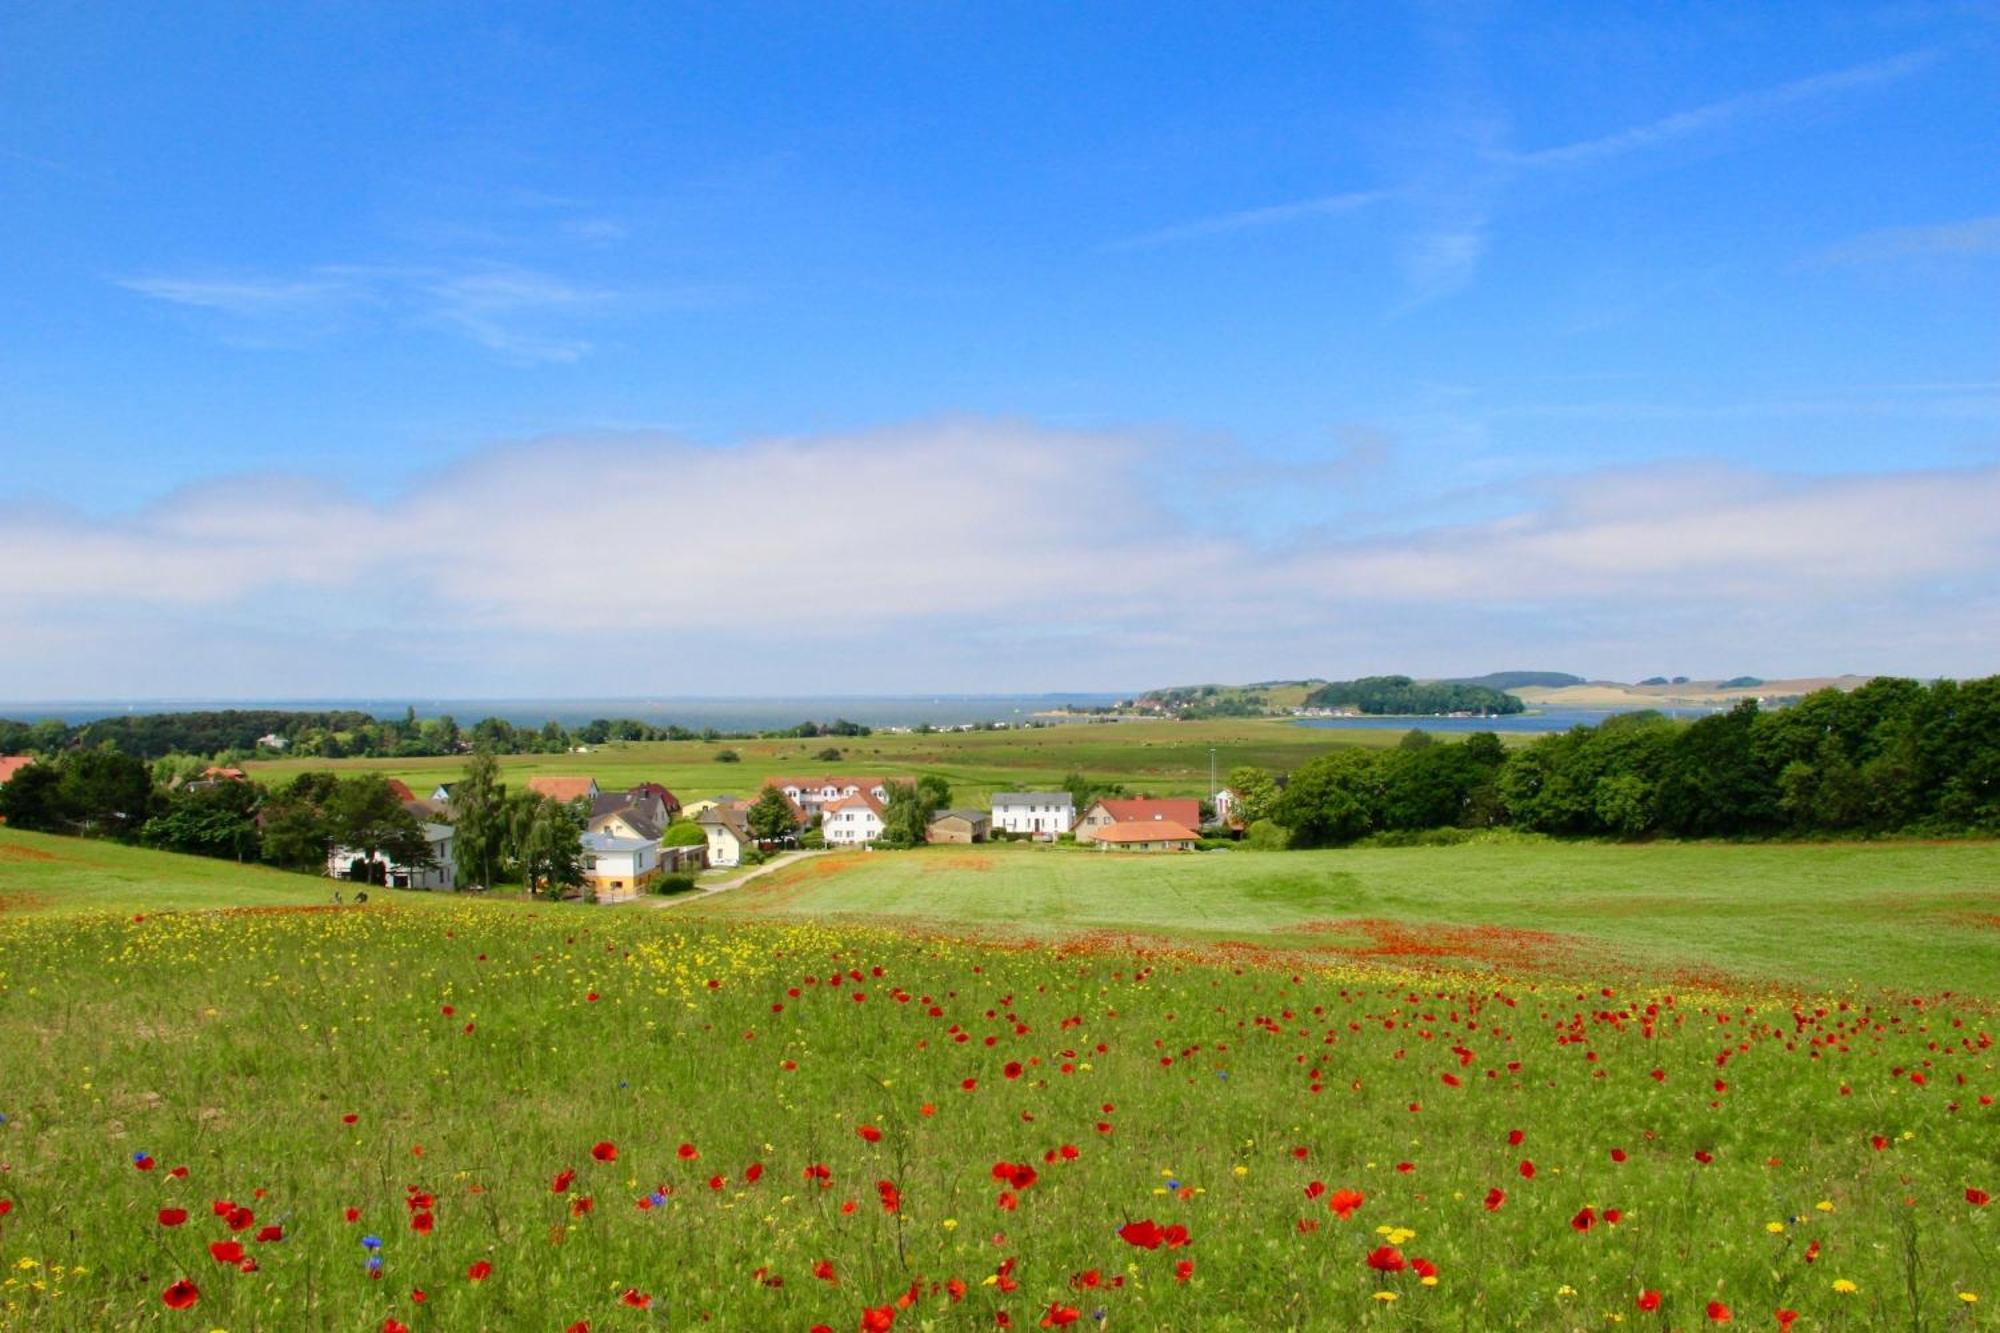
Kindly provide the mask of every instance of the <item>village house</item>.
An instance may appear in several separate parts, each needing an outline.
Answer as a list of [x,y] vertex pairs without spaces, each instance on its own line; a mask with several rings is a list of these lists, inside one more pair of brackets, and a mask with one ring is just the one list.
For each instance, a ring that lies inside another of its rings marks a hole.
[[326,873],[330,878],[409,889],[455,889],[454,829],[448,824],[423,823],[421,827],[427,842],[430,864],[423,866],[400,865],[379,850],[371,857],[358,849],[336,846],[329,851]]
[[1171,852],[1194,851],[1199,835],[1176,822],[1162,819],[1109,824],[1097,828],[1092,840],[1100,850],[1135,852]]
[[1183,828],[1200,828],[1200,802],[1194,798],[1101,798],[1092,804],[1077,823],[1075,831],[1077,842],[1093,842],[1104,828],[1117,824],[1171,822]]
[[600,902],[620,901],[634,897],[651,886],[661,875],[661,849],[657,840],[595,832],[582,834],[584,888]]
[[756,848],[757,842],[748,829],[743,809],[735,802],[714,804],[700,813],[695,820],[707,838],[707,864],[713,867],[734,867],[742,864],[745,852]]
[[926,830],[926,842],[934,844],[968,844],[988,841],[991,829],[991,817],[984,811],[962,809],[941,811],[932,818]]
[[602,793],[594,799],[586,827],[588,832],[629,839],[638,839],[658,843],[670,821],[670,816],[657,796],[636,791]]
[[719,806],[736,804],[738,798],[730,794],[718,794],[708,797],[698,799],[684,806],[680,813],[686,819],[694,820],[706,812]]
[[821,807],[821,833],[829,846],[866,846],[880,837],[885,827],[883,803],[864,791],[853,795],[839,798]]
[[1067,791],[1039,792],[997,792],[992,799],[992,826],[994,830],[1050,838],[1070,832],[1074,820],[1074,804],[1072,796]]
[[660,803],[669,822],[682,811],[681,803],[672,791],[661,784],[653,782],[642,782],[628,789],[628,794],[636,799],[647,796],[655,797]]
[[777,787],[810,818],[821,813],[827,804],[858,795],[868,795],[878,803],[886,803],[889,797],[888,780],[876,777],[830,777],[796,778],[785,777],[769,779],[764,785]]
[[0,786],[4,786],[21,770],[37,762],[33,756],[0,756]]

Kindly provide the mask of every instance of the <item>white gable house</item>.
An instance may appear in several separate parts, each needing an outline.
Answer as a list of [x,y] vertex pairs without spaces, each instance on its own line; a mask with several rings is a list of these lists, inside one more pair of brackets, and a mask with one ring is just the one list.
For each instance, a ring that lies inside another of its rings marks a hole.
[[1075,820],[1074,802],[1070,793],[1062,791],[996,793],[992,799],[992,827],[996,831],[1052,838],[1070,832]]
[[871,795],[861,793],[832,801],[822,808],[822,834],[828,846],[863,846],[873,843],[884,832],[883,804]]

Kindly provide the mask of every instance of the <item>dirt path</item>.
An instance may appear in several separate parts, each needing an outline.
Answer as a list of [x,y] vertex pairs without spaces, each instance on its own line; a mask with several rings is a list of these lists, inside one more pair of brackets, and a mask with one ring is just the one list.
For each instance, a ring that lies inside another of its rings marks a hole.
[[691,892],[678,893],[667,897],[651,896],[633,900],[653,909],[669,909],[686,902],[735,889],[760,877],[797,862],[826,854],[826,848],[786,852],[731,879],[702,886]]

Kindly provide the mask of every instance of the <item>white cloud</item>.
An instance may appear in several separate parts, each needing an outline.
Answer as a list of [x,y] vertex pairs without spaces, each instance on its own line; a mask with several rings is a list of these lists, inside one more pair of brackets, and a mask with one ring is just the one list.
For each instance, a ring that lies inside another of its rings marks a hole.
[[380,502],[307,479],[248,478],[191,487],[121,519],[1,512],[0,698],[227,692],[291,698],[313,690],[552,693],[727,693],[1133,686],[1185,678],[1392,669],[1483,670],[1502,658],[1603,673],[1703,654],[1718,669],[1991,671],[1991,645],[1970,631],[2000,623],[2000,467],[1801,479],[1708,465],[1591,473],[1518,498],[1498,520],[1366,539],[1191,529],[1161,494],[1183,461],[1139,439],[971,419],[851,435],[762,440],[725,451],[649,434],[541,440],[489,450]]
[[2000,214],[1948,223],[1890,228],[1871,231],[1823,250],[1818,258],[1827,263],[1863,263],[1913,259],[1954,259],[2000,254]]

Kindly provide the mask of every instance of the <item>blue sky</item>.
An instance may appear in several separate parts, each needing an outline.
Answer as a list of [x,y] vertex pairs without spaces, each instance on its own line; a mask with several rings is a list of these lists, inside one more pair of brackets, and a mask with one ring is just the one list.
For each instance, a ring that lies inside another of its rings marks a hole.
[[1534,666],[1598,675],[1993,671],[2000,611],[2000,5],[1225,5],[287,6],[12,6],[0,13],[0,550],[0,698],[235,693],[616,693],[601,671],[644,693],[1137,687],[1175,680]]

